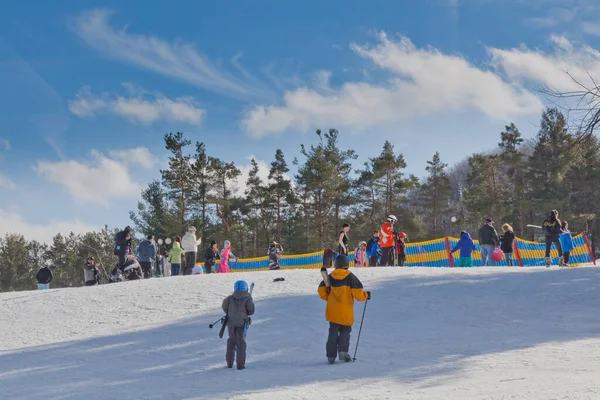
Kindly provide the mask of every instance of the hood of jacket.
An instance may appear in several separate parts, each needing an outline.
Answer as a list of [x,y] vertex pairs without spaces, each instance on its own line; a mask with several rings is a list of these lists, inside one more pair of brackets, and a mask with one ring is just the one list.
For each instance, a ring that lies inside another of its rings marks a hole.
[[250,293],[247,291],[234,291],[232,295],[235,300],[242,300],[251,297]]
[[174,243],[173,241],[173,249],[180,250],[181,248],[181,246],[179,242],[175,241]]

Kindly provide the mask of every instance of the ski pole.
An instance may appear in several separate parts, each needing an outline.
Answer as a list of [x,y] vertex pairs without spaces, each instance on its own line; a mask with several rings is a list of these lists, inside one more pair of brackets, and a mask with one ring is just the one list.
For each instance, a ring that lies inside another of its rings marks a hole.
[[354,363],[356,360],[356,356],[358,347],[364,319],[365,313],[367,306],[367,304],[369,300],[368,299],[365,301],[365,305],[363,309],[363,313],[362,315],[360,327],[355,350],[353,361]]
[[219,322],[223,320],[224,317],[219,318],[217,321],[216,321],[208,326],[210,327],[208,328],[211,328],[211,330],[214,326],[215,325]]

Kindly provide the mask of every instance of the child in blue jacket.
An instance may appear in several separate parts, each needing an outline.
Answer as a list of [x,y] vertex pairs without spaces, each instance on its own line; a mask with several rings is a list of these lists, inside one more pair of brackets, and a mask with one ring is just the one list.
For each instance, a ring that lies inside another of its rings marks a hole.
[[460,260],[459,267],[472,267],[472,253],[475,247],[474,241],[473,240],[468,232],[461,232],[461,237],[457,244],[451,251],[451,254],[460,249]]
[[570,258],[570,252],[573,251],[574,247],[572,236],[568,228],[568,221],[562,221],[561,225],[564,232],[560,234],[559,239],[563,252],[563,256],[564,266],[568,266],[569,256]]

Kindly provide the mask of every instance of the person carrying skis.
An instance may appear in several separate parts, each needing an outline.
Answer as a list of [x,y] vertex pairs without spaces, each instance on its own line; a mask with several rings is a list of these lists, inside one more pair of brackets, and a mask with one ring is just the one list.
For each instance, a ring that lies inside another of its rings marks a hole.
[[126,255],[130,250],[132,238],[131,240],[131,229],[128,225],[123,231],[120,231],[116,234],[114,239],[115,241],[114,255],[118,255],[119,265],[121,268],[125,263],[126,259]]
[[84,282],[85,286],[91,286],[99,284],[99,270],[95,263],[95,260],[93,256],[89,256],[86,262],[85,266],[83,267],[84,275]]
[[[213,269],[216,264],[216,260],[220,260],[220,257],[216,241],[211,241],[211,246],[206,249],[204,254],[205,270],[207,274],[213,273]],[[216,268],[215,270],[214,272],[216,272]]]
[[398,262],[398,266],[403,267],[406,259],[406,240],[408,239],[406,233],[400,231],[397,235],[397,248]]
[[371,239],[367,243],[366,250],[366,254],[368,259],[369,267],[374,267],[378,265],[380,253],[381,253],[381,249],[379,245],[379,231],[374,231]]
[[188,228],[188,232],[183,236],[182,241],[182,246],[185,251],[185,265],[183,269],[183,275],[190,275],[195,265],[197,257],[197,253],[198,247],[201,243],[201,238],[196,239],[195,232],[196,234],[196,228],[192,226]]
[[559,214],[557,210],[552,210],[550,214],[543,224],[543,228],[545,233],[545,244],[546,248],[545,255],[546,267],[550,267],[551,263],[550,253],[552,245],[554,243],[558,251],[559,259],[559,265],[564,267],[563,252],[560,240],[560,235],[562,232],[561,222],[558,218]]
[[232,368],[235,360],[238,369],[239,370],[245,369],[246,353],[247,346],[244,335],[245,327],[250,324],[250,316],[254,314],[255,310],[255,306],[251,295],[248,291],[248,285],[244,280],[240,280],[234,283],[234,293],[223,300],[222,308],[226,315],[226,320],[229,337],[227,341],[226,358],[227,367]]
[[38,286],[38,290],[45,290],[49,289],[49,285],[53,279],[53,275],[52,272],[48,266],[43,266],[38,272],[36,275],[36,278]]
[[270,244],[268,254],[269,260],[268,265],[270,270],[279,270],[280,268],[279,260],[283,252],[282,245],[274,241]]
[[321,298],[327,302],[326,309],[326,319],[329,323],[329,334],[326,346],[326,355],[329,363],[334,364],[336,356],[340,356],[338,360],[348,362],[353,360],[349,353],[351,327],[354,323],[354,300],[361,301],[370,300],[371,296],[369,291],[364,291],[363,286],[359,279],[352,273],[348,269],[349,265],[349,261],[346,255],[341,254],[336,258],[334,271],[328,277],[328,285],[323,280],[318,287],[318,293]]
[[397,218],[393,215],[389,215],[385,223],[383,224],[379,233],[380,241],[379,245],[380,245],[382,251],[381,266],[394,266],[394,248],[395,244],[394,235],[394,225],[397,221]]
[[472,267],[472,253],[475,247],[475,244],[469,233],[465,231],[461,232],[461,237],[456,245],[451,251],[451,254],[460,249],[460,254],[459,267]]
[[137,250],[137,255],[138,261],[142,269],[144,278],[146,279],[152,277],[152,264],[156,257],[156,247],[153,240],[153,235],[148,235],[146,240],[139,243]]

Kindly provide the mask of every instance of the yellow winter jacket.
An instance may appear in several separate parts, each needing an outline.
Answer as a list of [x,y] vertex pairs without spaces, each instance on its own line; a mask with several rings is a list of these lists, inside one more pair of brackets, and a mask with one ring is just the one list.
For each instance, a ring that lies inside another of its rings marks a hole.
[[326,312],[326,320],[330,322],[346,326],[352,326],[354,323],[354,300],[361,301],[367,300],[367,293],[363,290],[363,286],[359,279],[347,269],[337,268],[329,275],[329,280],[331,288],[330,293],[327,293],[327,289],[324,281],[322,281],[318,288],[319,295],[323,300],[327,301]]
[[181,264],[182,256],[184,252],[184,251],[181,247],[179,242],[175,241],[172,248],[169,252],[169,260],[171,264]]

